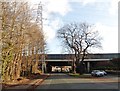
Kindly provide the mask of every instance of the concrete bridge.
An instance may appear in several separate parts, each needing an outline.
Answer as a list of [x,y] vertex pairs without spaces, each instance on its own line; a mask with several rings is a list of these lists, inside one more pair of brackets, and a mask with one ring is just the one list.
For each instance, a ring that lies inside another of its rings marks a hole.
[[[46,68],[50,68],[52,66],[72,66],[73,58],[74,54],[47,54],[46,58],[44,58],[46,59],[41,61],[44,63],[44,67]],[[88,72],[90,72],[91,68],[92,67],[93,67],[95,63],[100,62],[108,62],[113,59],[116,58],[120,58],[120,54],[118,53],[104,53],[102,54],[90,54],[86,57],[84,61]]]

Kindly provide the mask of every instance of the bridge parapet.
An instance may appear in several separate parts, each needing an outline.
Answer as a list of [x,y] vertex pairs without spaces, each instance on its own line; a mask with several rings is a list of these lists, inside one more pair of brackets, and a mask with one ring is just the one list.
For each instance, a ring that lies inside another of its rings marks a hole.
[[[107,59],[120,58],[120,53],[106,53],[102,54],[89,54],[87,57],[86,55],[86,59]],[[48,54],[46,58],[48,60],[64,60],[67,59],[65,60],[72,59],[74,56],[74,54]],[[81,54],[81,56],[82,56],[82,55]]]

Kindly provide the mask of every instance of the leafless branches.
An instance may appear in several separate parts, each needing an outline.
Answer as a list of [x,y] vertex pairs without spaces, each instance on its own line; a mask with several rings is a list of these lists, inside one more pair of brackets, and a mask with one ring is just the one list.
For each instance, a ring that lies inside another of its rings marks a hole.
[[[31,14],[32,10],[29,6],[28,3],[22,2],[0,2],[1,11],[0,16],[0,23],[1,21],[0,29],[1,37],[0,39],[2,43],[2,79],[5,81],[10,80],[14,80],[20,77],[20,75],[23,71],[27,71],[29,73],[32,69],[32,72],[36,72],[39,58],[37,54],[43,53],[44,49],[45,43],[43,32],[37,23],[31,21],[35,20],[32,13]],[[36,60],[34,63],[33,60]]]
[[63,42],[64,44],[63,45],[72,50],[75,55],[76,63],[77,66],[81,61],[82,63],[87,53],[89,52],[88,49],[92,47],[97,47],[95,48],[101,47],[101,36],[100,38],[99,34],[97,30],[96,32],[93,25],[90,25],[86,23],[71,23],[69,24],[68,24],[64,26],[60,29],[58,30],[57,35],[58,33],[58,38],[60,38]]

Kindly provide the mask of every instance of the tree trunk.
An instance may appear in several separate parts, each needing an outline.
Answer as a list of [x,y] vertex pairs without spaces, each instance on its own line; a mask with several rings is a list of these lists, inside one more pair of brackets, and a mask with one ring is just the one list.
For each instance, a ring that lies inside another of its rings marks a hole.
[[72,71],[75,75],[76,71],[76,68],[75,59],[73,59],[72,70]]
[[21,58],[22,54],[20,52],[18,55],[18,60],[17,58],[18,62],[17,65],[16,78],[19,78],[20,77],[21,67],[21,63],[22,59]]
[[83,61],[81,61],[79,65],[79,74],[84,74],[85,72],[85,65]]
[[85,63],[84,62],[85,54],[84,52],[81,60],[79,64],[79,70],[80,68],[79,73],[80,74],[84,74],[85,72]]

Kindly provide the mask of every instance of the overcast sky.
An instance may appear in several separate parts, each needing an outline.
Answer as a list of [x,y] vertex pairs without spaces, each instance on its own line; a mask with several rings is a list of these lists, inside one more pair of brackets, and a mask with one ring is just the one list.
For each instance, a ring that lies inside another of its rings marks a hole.
[[[61,43],[59,41],[56,37],[56,31],[65,24],[67,23],[74,22],[86,22],[95,25],[101,36],[103,38],[102,43],[102,49],[96,49],[92,50],[91,48],[91,52],[96,53],[117,53],[118,51],[118,1],[120,0],[41,0],[43,5],[43,18],[45,18],[43,21],[44,25],[43,26],[43,30],[44,30],[47,42],[48,46],[47,44],[49,50],[48,53],[58,54],[59,53],[64,53],[64,49],[65,48],[61,47]],[[41,1],[39,0],[31,0],[32,4],[34,3],[38,3]]]

